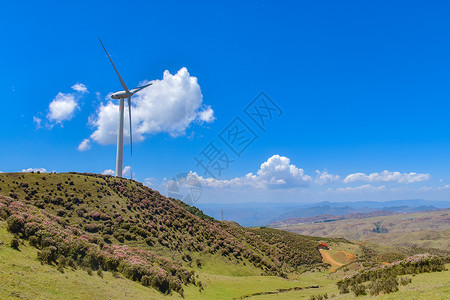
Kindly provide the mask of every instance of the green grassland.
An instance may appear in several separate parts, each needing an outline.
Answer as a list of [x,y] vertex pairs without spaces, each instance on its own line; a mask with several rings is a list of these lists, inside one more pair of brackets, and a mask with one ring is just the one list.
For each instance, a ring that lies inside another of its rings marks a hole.
[[[122,277],[115,278],[111,272],[103,271],[103,277],[98,276],[95,272],[91,275],[82,270],[65,269],[63,274],[53,266],[43,265],[36,258],[36,248],[29,246],[27,241],[19,247],[20,251],[12,249],[8,244],[14,235],[7,232],[5,222],[0,222],[0,299],[142,299],[182,299],[176,292],[165,296],[152,289]],[[351,299],[351,295],[340,295],[336,286],[336,278],[343,275],[336,276],[325,271],[317,272],[306,272],[293,280],[289,280],[273,276],[257,276],[215,275],[208,272],[197,272],[204,283],[205,289],[200,293],[196,286],[190,285],[185,288],[185,299],[232,299],[259,292],[268,292],[295,287],[305,287],[319,285],[318,289],[307,289],[268,295],[261,295],[245,298],[246,299],[308,299],[312,295],[324,294],[337,299]],[[447,299],[450,295],[450,271],[438,273],[428,273],[415,275],[410,285],[400,287],[400,291],[390,295],[381,295],[376,299]],[[230,266],[228,272],[239,274],[239,266]],[[366,296],[359,298],[363,299],[372,297]]]
[[[7,299],[153,299],[183,299],[176,292],[165,296],[152,289],[122,277],[115,278],[111,272],[103,271],[103,277],[98,276],[95,272],[91,275],[82,270],[65,269],[63,274],[53,266],[43,265],[36,258],[36,248],[29,246],[27,241],[19,247],[20,251],[12,249],[8,244],[14,235],[7,232],[5,222],[0,222],[0,299]],[[250,276],[216,275],[206,272],[197,272],[204,283],[205,289],[200,293],[196,286],[190,285],[185,288],[185,299],[232,299],[259,292],[268,292],[295,287],[305,287],[319,285],[318,288],[249,297],[244,299],[308,299],[312,295],[324,294],[337,299],[349,299],[354,297],[348,294],[340,295],[336,286],[336,276],[325,271],[319,272],[306,272],[293,280],[289,280],[273,276]],[[448,299],[450,295],[450,271],[420,274],[412,277],[412,284],[400,287],[400,291],[390,295],[381,295],[376,299]],[[370,296],[358,297],[364,299],[375,298]],[[240,266],[234,266],[237,273]]]
[[[311,237],[264,227],[244,228],[235,223],[217,221],[205,215],[199,210],[175,199],[167,198],[135,181],[93,174],[68,173],[64,174],[6,173],[0,175],[0,299],[183,299],[307,299],[312,295],[325,294],[343,299],[351,298],[350,294],[340,295],[335,282],[342,277],[358,270],[364,262],[372,259],[372,249],[378,256],[385,250],[375,245],[353,243],[341,238]],[[448,294],[448,271],[437,273],[416,275],[411,283],[392,295],[396,299],[403,295],[424,299],[431,296],[443,297]],[[344,265],[332,274],[328,265],[322,263],[322,257],[316,246],[323,241],[331,246],[330,254]],[[343,252],[355,255],[356,262],[348,264]],[[11,247],[11,241],[18,241],[18,250]],[[163,275],[148,272],[156,268]]]
[[180,296],[191,289],[198,290],[205,286],[201,280],[204,274],[222,276],[278,276],[280,280],[302,272],[321,264],[321,257],[317,248],[318,238],[299,235],[269,228],[244,228],[235,223],[218,221],[205,215],[199,210],[175,199],[167,198],[135,181],[94,174],[65,173],[61,174],[17,173],[2,173],[0,177],[0,218],[7,221],[7,227],[22,241],[29,242],[39,251],[37,255],[43,263],[65,268],[69,265],[79,269],[95,271],[114,271],[129,279],[151,286],[163,294],[177,292]]

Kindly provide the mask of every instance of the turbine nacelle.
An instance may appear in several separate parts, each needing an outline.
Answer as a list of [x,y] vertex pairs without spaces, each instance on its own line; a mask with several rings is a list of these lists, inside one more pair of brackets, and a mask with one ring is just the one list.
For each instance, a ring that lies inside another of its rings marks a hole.
[[111,98],[115,99],[128,98],[130,97],[141,90],[153,84],[154,83],[150,83],[143,86],[137,87],[132,89],[128,91],[120,91],[116,92],[111,95]]
[[112,99],[118,99],[131,97],[134,94],[129,92],[123,91],[120,91],[113,93],[111,96]]

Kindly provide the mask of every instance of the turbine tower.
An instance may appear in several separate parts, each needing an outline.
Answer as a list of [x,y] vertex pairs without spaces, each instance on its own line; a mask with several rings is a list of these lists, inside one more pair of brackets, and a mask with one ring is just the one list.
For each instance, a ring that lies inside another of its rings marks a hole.
[[120,100],[119,107],[119,120],[117,140],[116,170],[116,177],[122,177],[123,159],[123,139],[124,117],[124,99],[128,98],[129,115],[130,129],[130,135],[131,157],[132,155],[132,132],[131,109],[131,96],[137,92],[153,84],[152,83],[139,87],[134,88],[129,90],[126,85],[119,73],[106,49],[99,37],[99,40],[113,67],[117,75],[124,90],[116,92],[111,95],[111,98]]

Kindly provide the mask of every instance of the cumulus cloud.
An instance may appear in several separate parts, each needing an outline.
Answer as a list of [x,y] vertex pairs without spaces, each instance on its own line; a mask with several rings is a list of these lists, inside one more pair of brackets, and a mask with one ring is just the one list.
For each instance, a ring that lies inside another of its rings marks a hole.
[[[203,97],[196,77],[191,76],[186,68],[182,68],[174,75],[170,74],[169,71],[165,71],[162,80],[154,80],[152,85],[138,93],[132,98],[133,106],[132,120],[133,132],[133,140],[140,141],[144,140],[146,135],[164,132],[168,133],[174,137],[185,134],[188,127],[194,122],[214,122],[214,113],[211,107],[203,104]],[[91,136],[92,140],[104,145],[116,143],[116,139],[118,122],[118,105],[109,100],[106,104],[101,104],[96,117],[90,120],[91,125],[96,129]],[[123,135],[129,138],[129,128],[125,126]],[[129,124],[128,114],[125,114],[125,124]],[[145,84],[150,82],[142,82]]]
[[214,113],[214,112],[210,106],[205,106],[199,113],[199,117],[198,115],[199,120],[203,122],[210,123],[214,121],[215,120]]
[[110,175],[115,176],[115,171],[111,169],[106,169],[101,173],[104,175]]
[[58,123],[68,120],[72,119],[75,110],[78,106],[78,104],[75,100],[75,96],[69,93],[65,94],[60,92],[57,95],[49,105],[49,112],[46,117],[51,121]]
[[[125,176],[130,176],[131,174],[132,169],[131,166],[126,166],[123,168],[122,175],[122,176],[127,177]],[[116,174],[115,170],[110,169],[106,169],[100,174],[107,175],[115,176]]]
[[79,145],[77,149],[79,150],[77,151],[86,151],[90,149],[91,147],[90,140],[88,139],[84,139]]
[[187,176],[194,176],[205,186],[221,188],[250,186],[256,188],[270,188],[283,189],[301,187],[307,186],[313,179],[309,176],[304,174],[304,170],[297,167],[291,163],[289,158],[278,155],[274,155],[262,164],[256,174],[249,173],[242,177],[237,177],[230,180],[220,180],[213,178],[204,178],[193,171]]
[[257,173],[257,176],[265,182],[267,186],[276,187],[293,187],[304,186],[308,185],[312,178],[309,176],[304,174],[304,170],[296,167],[296,166],[290,163],[290,159],[286,157],[278,155],[274,155],[263,163]]
[[375,182],[388,182],[407,183],[412,183],[426,181],[431,178],[430,174],[425,173],[425,174],[411,172],[409,173],[391,172],[386,170],[380,173],[372,173],[368,175],[364,173],[356,173],[348,175],[344,180],[344,183],[349,183],[358,181]]
[[330,184],[336,182],[337,182],[340,180],[340,176],[338,175],[329,174],[328,171],[324,170],[326,171],[321,172],[318,170],[316,170],[316,174],[315,183],[322,185]]
[[29,168],[27,169],[22,169],[22,172],[39,172],[37,171],[44,173],[45,173],[48,171],[44,168]]
[[81,93],[87,93],[88,91],[85,85],[81,83],[77,83],[71,87],[74,90]]
[[[63,121],[67,121],[72,119],[76,110],[80,108],[78,102],[78,101],[82,96],[82,94],[89,93],[85,85],[81,83],[77,83],[71,87],[75,92],[69,93],[63,93],[59,92],[54,99],[50,102],[48,110],[47,118],[50,123],[46,124],[49,129],[53,127],[55,123],[62,124]],[[42,119],[38,117],[33,117],[33,121],[37,124],[36,128],[40,128]]]
[[367,185],[363,185],[355,187],[349,187],[337,188],[336,191],[342,193],[348,193],[361,192],[365,192],[384,191],[386,188],[386,186],[382,185],[383,186],[376,187],[370,184],[365,184]]
[[131,173],[132,175],[132,170],[131,166],[126,166],[123,168],[122,175],[125,177],[130,177]]

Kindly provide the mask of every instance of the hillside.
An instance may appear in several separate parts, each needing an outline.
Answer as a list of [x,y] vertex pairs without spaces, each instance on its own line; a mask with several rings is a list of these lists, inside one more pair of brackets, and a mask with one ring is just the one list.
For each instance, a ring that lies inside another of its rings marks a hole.
[[81,268],[91,272],[111,271],[167,294],[173,291],[182,295],[186,286],[195,285],[201,290],[204,284],[195,276],[195,271],[223,275],[272,275],[287,277],[287,273],[300,272],[321,263],[321,256],[317,248],[317,238],[303,236],[268,228],[255,228],[247,229],[233,223],[217,221],[205,215],[201,211],[178,200],[167,198],[135,181],[95,174],[3,173],[0,178],[0,218],[6,221],[8,230],[38,249],[37,256],[42,263],[56,266],[62,271],[68,268]]
[[302,234],[326,237],[342,237],[351,240],[357,240],[368,241],[383,245],[399,245],[411,247],[436,248],[444,250],[450,249],[450,210],[445,209],[435,211],[404,214],[396,214],[365,218],[349,218],[326,221],[322,219],[318,222],[314,221],[309,223],[304,223],[302,219],[292,219],[285,222],[274,224],[273,228],[282,229],[297,233]]
[[[95,174],[1,173],[0,181],[0,298],[45,299],[87,298],[96,299],[112,298],[159,299],[291,299],[315,297],[328,293],[344,300],[352,295],[341,294],[336,284],[343,276],[420,253],[426,253],[427,249],[403,247],[399,254],[370,243],[353,243],[341,238],[312,237],[265,227],[245,228],[234,222],[218,221],[206,215],[201,211],[178,200],[165,197],[136,181]],[[447,278],[445,274],[437,276],[425,288],[425,296],[443,292],[442,286]],[[401,288],[397,295],[414,290],[419,282],[414,282],[406,288]],[[317,244],[326,242],[332,249],[318,251]],[[434,253],[445,260],[448,252],[442,251]]]

